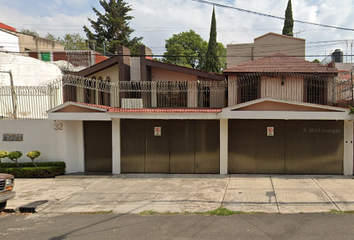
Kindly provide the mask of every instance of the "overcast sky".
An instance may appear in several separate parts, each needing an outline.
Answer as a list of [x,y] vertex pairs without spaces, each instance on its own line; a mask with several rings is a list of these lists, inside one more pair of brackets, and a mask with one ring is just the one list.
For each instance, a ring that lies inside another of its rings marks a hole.
[[[134,35],[144,37],[143,42],[146,46],[150,47],[156,55],[163,54],[164,50],[165,39],[169,38],[174,34],[192,29],[208,42],[212,9],[211,5],[199,3],[189,0],[126,0],[134,10],[130,13],[134,18],[129,25],[135,30]],[[62,36],[66,33],[79,33],[84,36],[82,25],[89,25],[87,18],[97,19],[92,10],[92,6],[102,11],[98,0],[0,0],[1,5],[0,12],[0,21],[18,29],[27,29],[35,31],[44,37],[48,32],[56,36]],[[225,45],[232,43],[250,43],[257,37],[269,32],[281,33],[283,26],[283,20],[265,17],[226,8],[216,7],[217,30],[218,34],[217,39]],[[293,19],[348,28],[354,28],[354,13],[353,9],[354,0],[292,0]],[[299,23],[294,24],[294,36],[306,39],[306,55],[314,55],[322,61],[324,55],[330,53],[338,48],[351,55],[354,36],[354,31],[346,31]],[[212,2],[232,6],[239,8],[282,17],[284,16],[288,0],[208,0]],[[352,57],[348,57],[349,62]]]

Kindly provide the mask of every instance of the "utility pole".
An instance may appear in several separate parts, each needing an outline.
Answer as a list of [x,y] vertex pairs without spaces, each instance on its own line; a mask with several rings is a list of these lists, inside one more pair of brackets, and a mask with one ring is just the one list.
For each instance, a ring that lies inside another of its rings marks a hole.
[[12,99],[13,111],[13,118],[16,119],[17,119],[17,100],[14,86],[12,73],[10,69],[9,71],[0,71],[0,73],[9,73],[10,77],[11,94]]

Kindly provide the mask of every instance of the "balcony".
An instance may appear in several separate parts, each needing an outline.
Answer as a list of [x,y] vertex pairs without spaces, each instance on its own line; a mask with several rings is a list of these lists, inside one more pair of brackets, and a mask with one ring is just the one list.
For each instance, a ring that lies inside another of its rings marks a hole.
[[136,82],[132,81],[108,82],[75,76],[67,75],[46,83],[40,86],[17,86],[12,90],[10,86],[0,87],[0,119],[47,119],[47,111],[60,105],[64,102],[70,101],[125,108],[221,108],[261,98],[272,98],[276,99],[347,107],[353,104],[353,84],[351,79],[319,77],[315,76],[273,76],[265,74],[261,75],[250,74],[233,78],[227,81],[158,81]]
[[127,108],[222,108],[227,106],[227,82],[223,81],[133,81],[107,82],[97,80],[72,76],[65,76],[63,79],[64,101],[71,101],[109,106]]

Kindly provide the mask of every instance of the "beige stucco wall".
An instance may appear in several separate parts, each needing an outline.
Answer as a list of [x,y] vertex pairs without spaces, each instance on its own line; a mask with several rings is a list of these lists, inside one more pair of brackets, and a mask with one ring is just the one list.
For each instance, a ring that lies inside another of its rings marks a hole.
[[237,101],[238,97],[237,94],[238,93],[237,88],[237,77],[235,76],[229,76],[228,87],[228,106],[233,106],[237,105]]
[[153,66],[152,71],[152,81],[197,81],[197,76],[195,75],[191,75],[183,73],[176,72],[158,68],[154,68]]
[[[87,76],[89,78],[95,78],[97,81],[100,77],[104,82],[109,76],[111,84],[112,83],[117,83],[119,80],[119,73],[118,64],[117,64],[103,70]],[[119,92],[118,92],[114,94],[110,94],[110,105],[114,107],[119,107]],[[78,88],[77,91],[77,98],[79,102],[84,102],[85,98],[84,94],[85,90],[84,88]],[[98,91],[95,91],[96,95],[96,100],[95,104],[98,104]]]
[[77,106],[71,105],[72,106],[68,106],[64,108],[58,110],[57,112],[81,112],[79,113],[84,112],[101,112],[94,109],[91,109]]
[[254,39],[254,43],[246,44],[231,44],[227,45],[227,68],[237,65],[256,59],[262,57],[270,55],[276,53],[283,53],[290,56],[298,56],[304,59],[305,57],[305,40],[303,39],[291,37],[275,34],[270,33]]
[[88,78],[95,78],[98,80],[101,76],[102,80],[106,80],[108,76],[110,79],[111,84],[112,82],[114,83],[119,81],[119,71],[118,64],[117,64],[113,66],[112,66],[101,71],[100,71],[88,76]]
[[53,41],[29,35],[18,33],[19,39],[20,52],[23,53],[26,51],[59,51],[64,50],[64,47],[58,42]]
[[262,77],[261,84],[261,98],[269,98],[287,100],[294,101],[303,102],[304,94],[304,85],[302,77],[298,77],[284,76],[284,83],[282,86],[282,79],[280,76],[275,78],[267,77]]
[[290,104],[266,101],[241,108],[237,109],[239,111],[297,111],[302,112],[306,111],[325,112],[333,112],[333,110],[320,109],[312,107],[303,106]]
[[[289,76],[284,75],[284,84],[282,85],[282,76],[272,77],[262,76],[261,80],[260,93],[260,98],[268,98],[300,102],[304,102],[304,92],[305,86],[303,77]],[[238,92],[237,79],[235,76],[230,76],[228,84],[229,85],[228,90],[228,105],[232,106],[236,105],[238,100],[237,96]],[[333,93],[332,95],[333,87],[333,80],[329,78],[326,86],[327,96],[327,100],[329,106],[333,103]]]
[[130,61],[131,63],[130,67],[131,81],[141,81],[141,72],[140,67],[141,69],[140,62],[140,57],[132,57]]
[[[261,79],[261,98],[269,98],[286,100],[293,101],[303,102],[304,94],[304,87],[303,78],[301,77],[288,76],[284,76],[284,84],[282,85],[282,76],[274,77],[269,77],[263,76]],[[233,106],[237,104],[237,98],[238,90],[237,81],[235,76],[231,76],[229,79],[228,96],[228,105]]]

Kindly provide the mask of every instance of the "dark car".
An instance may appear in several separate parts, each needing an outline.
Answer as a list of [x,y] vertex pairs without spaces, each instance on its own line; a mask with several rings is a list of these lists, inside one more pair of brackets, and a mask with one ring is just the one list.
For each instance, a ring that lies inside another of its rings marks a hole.
[[4,174],[0,173],[0,212],[4,210],[6,206],[8,200],[14,198],[15,194],[14,190],[13,192],[14,184],[14,176],[9,174]]

